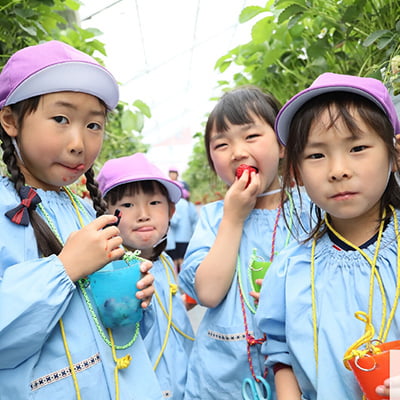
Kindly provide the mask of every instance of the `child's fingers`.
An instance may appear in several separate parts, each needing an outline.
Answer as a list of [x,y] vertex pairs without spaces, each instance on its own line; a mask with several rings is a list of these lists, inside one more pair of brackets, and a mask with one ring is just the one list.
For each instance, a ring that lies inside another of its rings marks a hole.
[[[137,288],[141,290],[136,293],[137,298],[142,300],[142,308],[146,308],[150,303],[155,290],[154,285],[154,277],[153,275],[149,273],[145,273],[145,274],[142,279],[139,280],[137,284]],[[148,265],[145,265],[144,268],[148,268]],[[146,263],[141,263],[144,264]]]
[[[87,225],[85,226],[98,230],[102,229],[106,227],[106,225],[114,223],[118,221],[117,217],[113,215],[102,215]],[[106,229],[115,228],[116,227],[112,226]]]
[[388,396],[389,394],[389,389],[386,389],[385,386],[381,385],[380,385],[376,387],[375,391],[378,395],[383,397],[384,396]]
[[145,261],[140,264],[140,269],[143,274],[144,274],[148,273],[151,269],[153,265],[150,261]]

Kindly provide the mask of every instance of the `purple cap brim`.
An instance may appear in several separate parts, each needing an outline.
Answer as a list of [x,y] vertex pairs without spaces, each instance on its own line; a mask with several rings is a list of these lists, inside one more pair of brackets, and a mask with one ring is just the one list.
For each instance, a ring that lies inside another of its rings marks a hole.
[[335,92],[348,92],[360,95],[368,99],[374,103],[385,112],[393,126],[395,135],[400,133],[400,124],[395,107],[388,91],[382,82],[373,78],[360,77],[330,73],[326,73],[318,77],[310,87],[300,92],[290,99],[282,108],[278,114],[275,124],[275,130],[280,141],[284,145],[286,145],[292,120],[299,109],[306,103],[315,97],[326,93]]

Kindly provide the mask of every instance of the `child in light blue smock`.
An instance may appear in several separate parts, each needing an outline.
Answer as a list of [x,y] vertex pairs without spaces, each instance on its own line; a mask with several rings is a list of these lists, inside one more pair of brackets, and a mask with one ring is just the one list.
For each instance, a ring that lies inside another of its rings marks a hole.
[[[370,78],[324,73],[312,85],[289,100],[278,115],[275,127],[281,142],[286,145],[288,162],[284,185],[290,185],[293,179],[302,184],[315,204],[317,224],[302,244],[290,246],[277,257],[266,275],[256,316],[257,325],[267,336],[268,340],[263,346],[263,352],[267,357],[267,365],[274,368],[278,399],[292,399],[323,400],[330,399],[353,400],[362,398],[362,393],[349,364],[356,355],[363,356],[372,339],[387,342],[400,339],[400,314],[397,309],[400,286],[399,263],[399,224],[400,191],[396,178],[398,166],[394,137],[400,133],[400,124],[388,92],[382,82]],[[389,396],[388,383],[382,379],[379,386],[371,390],[385,397]],[[357,343],[366,332],[371,334]]]
[[[4,400],[63,400],[67,399],[104,400],[117,399],[162,400],[162,394],[139,332],[139,325],[120,327],[107,331],[100,320],[84,278],[123,256],[122,239],[116,226],[106,226],[116,222],[116,217],[104,214],[106,209],[95,181],[92,166],[102,147],[107,112],[118,104],[118,86],[112,75],[91,57],[61,42],[51,41],[38,45],[25,48],[15,53],[6,64],[0,75],[0,135],[3,159],[10,176],[0,178],[0,398]],[[144,300],[141,307],[146,307],[154,290],[152,285],[153,277],[147,273],[152,263],[143,263],[140,270],[146,275],[136,284],[140,289],[136,296]],[[90,205],[73,194],[67,186],[78,180],[84,174],[98,216]]]
[[[273,129],[274,121],[279,109],[277,101],[271,96],[254,87],[243,87],[224,94],[208,118],[205,134],[206,150],[210,166],[229,187],[224,200],[202,206],[198,223],[188,247],[180,277],[181,288],[202,305],[208,308],[200,325],[189,363],[185,400],[204,400],[215,399],[222,400],[241,399],[245,380],[253,381],[260,386],[267,373],[264,367],[264,358],[260,350],[265,338],[254,322],[254,314],[257,307],[257,289],[250,276],[251,271],[268,265],[271,261],[292,239],[284,221],[278,166],[285,153],[279,142]],[[290,209],[297,200],[287,193],[283,202],[288,203],[286,217],[290,222],[292,215]],[[240,164],[245,170],[240,178],[235,177]],[[273,382],[272,372],[268,372],[267,381]],[[305,224],[309,223],[305,213],[301,214]],[[252,166],[253,172],[247,171]]]
[[119,227],[124,247],[131,251],[140,251],[140,256],[153,262],[152,274],[155,278],[155,295],[152,304],[154,315],[145,314],[141,323],[141,332],[165,399],[183,400],[186,382],[188,361],[194,338],[193,330],[177,285],[172,260],[164,251],[166,246],[166,237],[170,220],[175,210],[175,205],[182,196],[181,189],[177,182],[167,179],[157,167],[148,161],[144,154],[138,153],[131,156],[118,158],[107,161],[102,168],[98,176],[99,187],[108,205],[109,213],[119,210],[121,214]]

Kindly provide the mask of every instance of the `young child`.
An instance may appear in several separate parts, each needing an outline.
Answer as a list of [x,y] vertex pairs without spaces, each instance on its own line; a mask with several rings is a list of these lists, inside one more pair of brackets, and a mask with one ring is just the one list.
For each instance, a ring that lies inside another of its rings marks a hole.
[[[200,325],[190,359],[185,399],[192,400],[223,399],[240,399],[248,381],[261,386],[265,376],[264,359],[260,352],[261,344],[265,338],[253,322],[257,303],[251,296],[257,298],[256,289],[250,276],[252,270],[268,267],[277,252],[281,251],[292,238],[285,224],[283,216],[279,172],[280,161],[284,155],[283,147],[278,143],[273,127],[280,106],[274,98],[255,87],[243,87],[224,94],[208,118],[205,133],[205,145],[210,166],[229,187],[224,200],[202,206],[198,223],[188,247],[180,277],[182,289],[202,305],[208,307]],[[236,177],[238,167],[245,164],[244,171],[240,178]],[[297,200],[288,194],[285,199],[289,204]],[[253,172],[248,171],[249,166],[253,168]],[[286,217],[291,218],[290,210]]]
[[[287,165],[284,181],[284,187],[294,178],[298,184],[303,184],[316,209],[317,224],[302,244],[290,246],[276,258],[265,279],[256,316],[257,325],[269,338],[262,350],[267,356],[267,365],[274,366],[278,399],[361,399],[362,393],[351,370],[345,369],[352,357],[374,338],[386,343],[400,338],[400,314],[396,311],[400,286],[399,266],[399,229],[398,224],[400,200],[399,188],[394,176],[397,166],[395,135],[400,133],[400,124],[388,92],[381,82],[371,78],[324,73],[310,87],[293,97],[281,110],[275,125],[278,136],[287,149]],[[370,337],[356,343],[365,333],[370,333]],[[382,385],[377,392],[384,393]]]
[[152,272],[155,277],[155,298],[152,303],[155,313],[155,319],[145,314],[141,329],[148,352],[165,398],[177,400],[183,399],[186,381],[188,360],[193,341],[193,331],[175,279],[173,263],[170,257],[164,252],[166,245],[166,237],[170,220],[175,210],[175,205],[182,196],[181,189],[177,182],[167,179],[157,167],[148,161],[144,154],[138,153],[133,155],[110,160],[105,163],[98,176],[99,187],[108,205],[109,212],[114,213],[117,209],[122,213],[119,227],[124,247],[130,251],[140,250],[140,256],[153,262]]
[[[112,75],[92,58],[68,45],[57,41],[51,41],[25,48],[12,55],[0,75],[0,135],[3,158],[10,176],[0,178],[0,216],[1,220],[0,247],[0,389],[2,399],[110,399],[162,399],[162,394],[142,340],[138,334],[138,325],[113,329],[109,335],[100,322],[90,295],[90,288],[85,287],[82,279],[123,255],[122,239],[116,226],[105,227],[118,219],[109,215],[102,215],[95,219],[95,212],[86,201],[82,201],[66,187],[84,174],[98,216],[106,211],[92,171],[92,166],[101,148],[107,111],[114,108],[119,100],[118,86]],[[136,285],[141,289],[137,295],[143,300],[142,307],[146,307],[153,292],[153,277],[147,273],[151,264],[143,263],[141,267],[145,276]],[[129,366],[131,356],[135,361]]]

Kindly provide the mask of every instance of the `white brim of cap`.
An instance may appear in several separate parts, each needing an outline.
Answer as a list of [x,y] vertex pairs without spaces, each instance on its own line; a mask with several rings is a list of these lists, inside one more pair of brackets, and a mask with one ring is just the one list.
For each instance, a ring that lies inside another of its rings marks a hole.
[[118,103],[119,97],[119,90],[118,85],[113,76],[106,70],[98,65],[86,62],[66,62],[49,66],[31,75],[12,91],[5,102],[5,106],[17,103],[32,97],[51,93],[67,91],[79,92],[89,94],[97,97],[103,101],[110,110],[114,109]]
[[386,113],[387,112],[382,105],[374,96],[363,90],[354,87],[346,86],[327,86],[329,87],[309,88],[299,93],[285,104],[278,114],[275,124],[275,130],[280,142],[285,146],[289,135],[289,131],[293,118],[299,109],[307,102],[315,97],[326,93],[335,92],[346,92],[358,94],[372,101],[373,102]]

